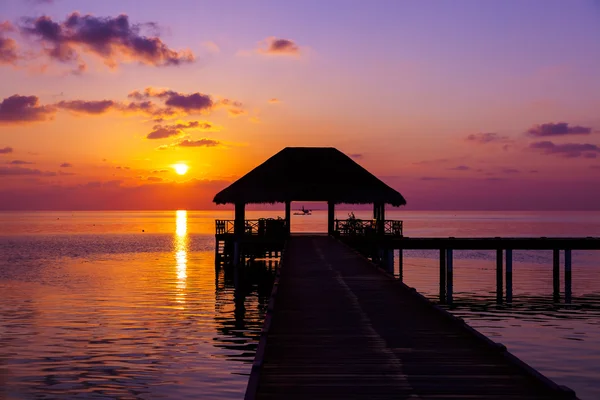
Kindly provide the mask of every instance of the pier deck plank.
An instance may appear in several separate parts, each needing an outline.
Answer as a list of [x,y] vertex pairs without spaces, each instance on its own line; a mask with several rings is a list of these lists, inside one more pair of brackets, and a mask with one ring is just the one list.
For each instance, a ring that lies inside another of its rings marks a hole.
[[269,331],[267,335],[261,368],[253,369],[256,385],[245,394],[248,399],[497,399],[553,399],[570,398],[565,392],[558,391],[510,361],[500,351],[465,328],[463,324],[445,316],[406,287],[378,271],[371,264],[349,248],[331,237],[291,237],[287,245]]

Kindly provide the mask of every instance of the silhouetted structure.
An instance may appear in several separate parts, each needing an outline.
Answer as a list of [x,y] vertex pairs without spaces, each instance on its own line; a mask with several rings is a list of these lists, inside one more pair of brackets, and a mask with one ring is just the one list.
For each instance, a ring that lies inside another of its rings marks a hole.
[[[335,148],[289,147],[282,150],[223,190],[214,197],[214,202],[218,204],[235,204],[235,220],[216,220],[217,258],[233,258],[233,264],[239,262],[240,257],[249,257],[260,256],[269,251],[280,251],[283,247],[283,242],[290,232],[291,201],[320,201],[328,203],[328,234],[358,234],[381,235],[390,234],[401,235],[401,221],[385,221],[385,205],[389,204],[396,207],[407,204],[404,197],[358,164],[353,160]],[[334,219],[335,204],[350,204],[373,204],[373,220],[365,222],[358,220],[355,226]],[[245,220],[245,205],[257,203],[285,203],[285,219]]]

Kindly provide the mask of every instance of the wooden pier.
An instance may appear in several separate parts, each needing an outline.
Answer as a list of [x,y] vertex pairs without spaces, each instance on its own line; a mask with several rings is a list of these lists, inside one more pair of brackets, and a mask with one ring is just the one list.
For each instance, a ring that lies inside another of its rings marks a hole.
[[571,390],[557,385],[509,353],[504,346],[495,343],[471,328],[458,318],[437,307],[390,275],[385,273],[354,250],[334,238],[325,236],[291,236],[286,245],[247,389],[246,399],[402,399],[407,398],[444,399],[572,399],[576,396]]

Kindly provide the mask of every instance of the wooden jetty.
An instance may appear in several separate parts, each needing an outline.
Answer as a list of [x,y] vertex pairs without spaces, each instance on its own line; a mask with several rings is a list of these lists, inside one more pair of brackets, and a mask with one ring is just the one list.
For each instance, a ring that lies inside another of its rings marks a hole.
[[[413,249],[435,249],[440,254],[440,302],[452,302],[454,250],[495,250],[497,255],[497,301],[504,301],[504,277],[506,277],[506,301],[512,300],[513,250],[553,250],[553,274],[555,297],[559,292],[560,251],[564,251],[566,302],[571,298],[571,251],[583,249],[600,249],[600,238],[410,238],[403,235],[403,221],[385,219],[386,204],[398,207],[406,204],[404,197],[335,148],[285,148],[217,194],[214,203],[235,205],[235,219],[216,221],[215,259],[217,267],[226,262],[240,268],[247,259],[280,256],[283,252],[279,277],[274,287],[246,394],[247,399],[363,398],[374,399],[407,398],[440,399],[555,399],[576,398],[572,390],[555,384],[459,319],[438,307],[402,283],[403,251]],[[321,201],[327,203],[327,236],[291,236],[291,201]],[[253,203],[285,203],[285,218],[245,220],[245,206]],[[351,215],[345,220],[335,219],[335,205],[344,204],[373,204],[373,219],[361,220]],[[397,264],[399,275],[393,276]]]
[[279,278],[275,286],[246,393],[246,399],[396,399],[411,398],[434,399],[560,399],[575,398],[575,394],[567,388],[558,386],[509,353],[504,346],[493,342],[469,327],[461,320],[438,308],[406,286],[375,268],[373,264],[347,246],[331,237],[292,236],[287,245],[282,261]]

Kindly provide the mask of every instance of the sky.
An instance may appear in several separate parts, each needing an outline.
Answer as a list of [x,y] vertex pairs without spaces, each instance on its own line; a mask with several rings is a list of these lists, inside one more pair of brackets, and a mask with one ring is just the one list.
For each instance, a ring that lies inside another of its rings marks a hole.
[[[0,210],[213,209],[213,195],[286,146],[335,146],[404,195],[409,210],[598,210],[600,205],[600,4],[599,0],[409,1],[186,1],[135,1],[1,0],[0,9]],[[176,164],[186,164],[190,169],[182,176],[173,169]]]

